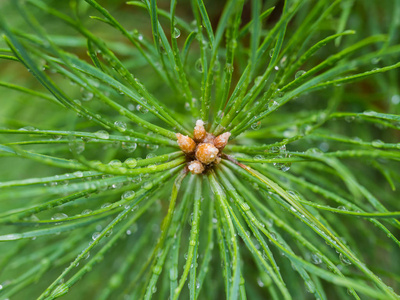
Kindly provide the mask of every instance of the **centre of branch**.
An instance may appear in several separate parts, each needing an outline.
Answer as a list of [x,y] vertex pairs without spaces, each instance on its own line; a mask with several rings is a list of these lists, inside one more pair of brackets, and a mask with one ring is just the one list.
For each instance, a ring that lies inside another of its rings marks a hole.
[[188,166],[189,171],[194,174],[202,174],[207,169],[220,162],[223,148],[227,145],[231,132],[226,132],[221,134],[216,137],[210,133],[207,132],[204,127],[204,122],[201,120],[197,120],[194,128],[193,139],[191,137],[183,135],[179,133],[176,134],[178,144],[180,148],[186,155],[189,161]]

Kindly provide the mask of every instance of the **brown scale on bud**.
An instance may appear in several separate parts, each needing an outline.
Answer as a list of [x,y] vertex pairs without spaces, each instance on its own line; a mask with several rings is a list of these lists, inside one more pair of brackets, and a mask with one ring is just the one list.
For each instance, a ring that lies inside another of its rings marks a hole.
[[214,139],[214,143],[215,147],[216,147],[221,150],[227,145],[229,138],[231,135],[231,133],[230,132],[226,132],[218,136]]
[[194,160],[189,163],[188,166],[189,171],[193,174],[201,174],[205,169],[204,165],[200,162],[198,160]]
[[213,144],[214,142],[215,136],[209,133],[208,132],[202,142],[205,143],[209,143]]
[[194,129],[194,140],[188,136],[185,136],[179,133],[176,134],[178,144],[180,148],[186,155],[188,162],[187,169],[193,174],[201,174],[221,162],[222,151],[227,144],[231,134],[230,132],[226,132],[216,137],[212,134],[207,132],[204,127],[204,122],[201,120],[197,120]]
[[204,123],[202,120],[198,120],[196,121],[196,125],[194,128],[194,139],[196,142],[200,142],[205,138],[207,133],[204,127]]
[[207,165],[211,163],[216,159],[219,152],[219,151],[213,144],[209,143],[202,143],[201,145],[200,143],[196,149],[195,155],[198,160],[203,163]]
[[184,153],[189,154],[194,152],[196,148],[196,144],[193,140],[193,139],[187,136],[185,136],[179,133],[177,133],[176,136],[178,140],[179,141],[177,141],[180,148]]

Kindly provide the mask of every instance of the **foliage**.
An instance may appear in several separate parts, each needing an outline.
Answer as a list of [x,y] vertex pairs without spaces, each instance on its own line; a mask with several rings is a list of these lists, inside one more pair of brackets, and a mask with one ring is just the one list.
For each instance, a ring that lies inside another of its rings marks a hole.
[[[339,299],[397,299],[400,285],[399,243],[400,120],[399,65],[399,1],[326,0],[248,1],[241,0],[213,1],[130,1],[125,4],[114,1],[9,0],[1,4],[0,19],[3,41],[0,45],[1,70],[0,153],[0,299],[148,299]],[[233,134],[220,162],[201,175],[191,175],[186,169],[187,159],[176,143],[176,133],[191,135],[197,119],[206,120],[208,130],[216,135],[228,131]]]

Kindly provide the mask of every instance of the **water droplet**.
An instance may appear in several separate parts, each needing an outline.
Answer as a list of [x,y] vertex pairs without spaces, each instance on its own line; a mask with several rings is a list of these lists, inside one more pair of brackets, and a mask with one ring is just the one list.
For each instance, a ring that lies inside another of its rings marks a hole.
[[204,70],[203,69],[202,62],[200,58],[195,62],[195,68],[198,72],[203,73]]
[[63,137],[60,135],[53,135],[52,137],[52,141],[53,140],[57,141],[61,139]]
[[328,151],[330,147],[329,143],[325,142],[322,142],[322,143],[318,145],[319,149],[324,152],[327,152]]
[[172,35],[173,38],[179,38],[181,34],[180,30],[176,27],[175,27],[173,32]]
[[261,278],[259,276],[257,279],[257,283],[260,287],[264,287],[264,284]]
[[98,232],[94,232],[92,235],[92,240],[96,240],[100,235],[100,233]]
[[84,101],[88,101],[92,100],[94,95],[93,94],[92,92],[87,92],[89,91],[84,90],[82,94],[82,98],[80,98]]
[[220,63],[218,59],[219,58],[217,58],[214,63],[212,70],[215,72],[219,71],[220,67]]
[[52,220],[61,220],[69,217],[68,216],[68,215],[64,213],[58,213],[54,215],[53,215],[51,219]]
[[121,161],[117,159],[113,160],[112,159],[109,163],[108,162],[109,166],[114,167],[121,167],[122,165]]
[[291,164],[292,163],[286,163],[282,164],[282,165],[280,169],[284,172],[286,172],[290,170]]
[[274,48],[269,51],[269,56],[272,57],[274,53]]
[[151,181],[147,182],[142,185],[142,189],[143,188],[147,190],[150,190],[153,186],[153,182]]
[[74,151],[79,154],[83,152],[85,149],[85,143],[82,141],[77,140],[75,141],[70,143],[70,150],[73,151]]
[[227,65],[226,63],[225,69],[228,74],[232,74],[234,70],[234,66],[232,64],[228,63]]
[[21,131],[36,131],[37,129],[35,127],[31,126],[26,126],[18,129]]
[[155,157],[158,156],[154,153],[150,153],[146,155],[146,159],[150,159]]
[[122,275],[118,274],[113,274],[111,277],[110,281],[109,282],[110,286],[114,289],[118,288],[122,284],[123,280],[124,279]]
[[124,122],[120,121],[116,121],[115,123],[114,121],[114,125],[118,128],[117,129],[122,132],[126,131],[127,127],[127,124]]
[[130,168],[135,168],[137,164],[137,160],[133,158],[129,158],[125,160],[124,163],[125,164]]
[[135,195],[135,191],[132,190],[124,192],[121,198],[125,200],[129,200],[133,199]]
[[364,111],[363,114],[367,116],[374,116],[378,113],[377,112],[370,110],[366,111]]
[[311,253],[311,259],[314,264],[321,264],[322,262],[322,260],[318,254],[313,253],[312,255]]
[[355,116],[346,116],[345,119],[346,122],[350,123],[354,121],[355,120]]
[[73,173],[74,176],[79,177],[83,177],[83,172],[81,171],[77,171]]
[[391,98],[391,100],[392,104],[396,105],[400,103],[400,95],[393,95]]
[[81,214],[82,215],[87,215],[91,213],[93,211],[89,209],[86,209],[82,211]]
[[140,112],[144,114],[148,113],[149,110],[147,108],[142,105],[138,104],[136,107],[136,109]]
[[305,154],[315,156],[320,156],[324,153],[319,149],[317,148],[310,148],[306,150],[305,153]]
[[378,139],[373,141],[371,142],[373,143],[371,143],[373,147],[378,147],[378,148],[383,146],[384,144],[384,142]]
[[372,58],[371,61],[372,64],[378,64],[380,62],[381,58],[379,57],[374,57],[376,58]]
[[257,122],[252,124],[251,127],[253,130],[258,130],[261,126],[261,121],[259,121]]
[[306,73],[306,71],[302,70],[300,70],[296,72],[295,75],[295,79],[299,78],[300,77]]
[[159,147],[159,145],[157,144],[147,144],[146,147],[148,150],[153,151],[157,150]]
[[121,144],[121,148],[128,152],[129,153],[131,153],[135,151],[137,147],[137,144],[136,143],[132,143],[122,142]]
[[279,105],[277,101],[273,100],[272,100],[270,101],[269,101],[268,105],[268,109],[270,110],[274,110]]
[[103,130],[100,130],[94,133],[94,134],[97,138],[104,139],[109,139],[109,133],[107,131]]
[[341,253],[340,252],[339,257],[340,261],[344,264],[346,265],[350,265],[352,264],[350,260]]
[[176,267],[171,267],[169,271],[169,274],[170,280],[176,280],[178,277],[178,271]]
[[286,66],[287,64],[287,56],[283,56],[281,60],[280,61],[280,65],[282,68]]
[[104,203],[101,207],[101,209],[103,209],[107,208],[111,206],[111,203]]

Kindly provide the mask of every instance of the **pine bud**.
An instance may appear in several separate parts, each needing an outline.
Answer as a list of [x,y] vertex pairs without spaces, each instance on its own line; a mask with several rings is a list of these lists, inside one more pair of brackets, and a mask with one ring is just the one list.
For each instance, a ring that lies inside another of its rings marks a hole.
[[196,160],[195,160],[191,162],[190,162],[188,166],[189,171],[193,174],[201,174],[204,170],[205,169],[203,164],[200,162]]
[[209,133],[206,133],[206,135],[202,142],[204,143],[208,143],[213,144],[215,136]]
[[227,145],[229,138],[231,135],[231,133],[230,132],[226,132],[218,136],[214,139],[214,143],[215,147],[216,147],[221,150]]
[[196,143],[190,137],[182,135],[183,134],[177,133],[176,132],[177,141],[180,148],[183,152],[189,154],[194,152],[196,147]]
[[196,122],[196,126],[194,128],[194,140],[198,142],[202,141],[206,136],[206,131],[204,127],[204,122],[201,120],[197,120]]
[[203,143],[198,145],[197,149],[195,154],[197,159],[201,162],[205,164],[209,164],[213,162],[216,158],[219,152],[219,150],[213,145],[209,143]]

